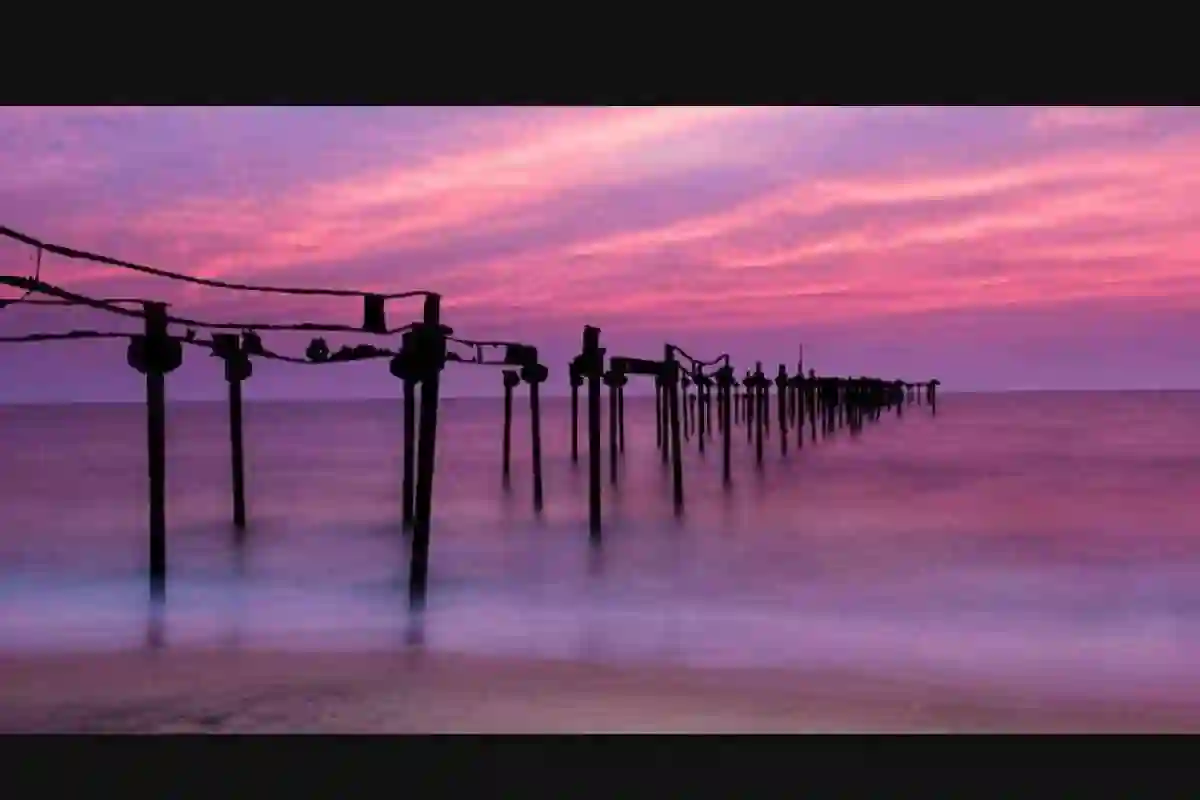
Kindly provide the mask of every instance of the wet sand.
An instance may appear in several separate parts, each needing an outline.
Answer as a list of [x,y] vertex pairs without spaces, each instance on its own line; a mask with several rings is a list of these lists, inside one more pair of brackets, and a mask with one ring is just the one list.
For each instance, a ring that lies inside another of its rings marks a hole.
[[863,675],[746,670],[686,669],[664,665],[628,666],[408,652],[340,654],[172,649],[168,651],[73,655],[0,656],[0,732],[191,732],[462,733],[615,732],[1200,732],[1200,706],[1165,696],[1069,701],[1030,691],[962,686],[910,677],[878,678]]

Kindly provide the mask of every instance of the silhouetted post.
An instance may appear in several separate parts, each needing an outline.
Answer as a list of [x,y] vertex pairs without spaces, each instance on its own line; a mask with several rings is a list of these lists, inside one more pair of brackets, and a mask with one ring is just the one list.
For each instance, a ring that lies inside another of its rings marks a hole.
[[752,373],[748,369],[743,382],[743,415],[746,425],[747,439],[748,443],[753,441],[756,415],[757,391]]
[[671,449],[669,427],[669,413],[670,395],[666,380],[665,371],[656,377],[656,385],[661,385],[661,402],[659,406],[659,412],[662,428],[662,447],[660,453],[662,466],[666,467],[669,463]]
[[777,403],[779,434],[782,455],[787,456],[787,405],[789,394],[788,376],[784,365],[780,365],[776,380],[777,394]]
[[548,379],[548,368],[536,362],[536,349],[531,349],[532,362],[521,368],[520,378],[529,384],[531,425],[531,449],[533,478],[534,506],[535,512],[540,513],[543,509],[543,477],[542,472],[540,414],[540,385]]
[[936,404],[936,394],[937,388],[940,384],[940,380],[934,379],[928,383],[927,390],[927,397],[932,414],[936,416],[937,407]]
[[733,379],[733,370],[727,364],[717,372],[718,393],[720,409],[720,415],[722,419],[723,451],[723,483],[727,488],[731,483],[731,442],[732,438],[731,423],[730,395]]
[[667,393],[669,397],[670,432],[672,456],[674,507],[677,516],[682,514],[684,500],[683,493],[682,448],[679,413],[679,386],[681,382],[674,350],[670,345],[665,345],[664,378],[667,382]]
[[505,370],[503,374],[504,400],[504,419],[502,452],[503,468],[503,484],[505,489],[509,489],[510,481],[511,437],[513,401],[513,391],[522,382],[519,372],[512,370]]
[[437,430],[440,376],[446,362],[446,337],[452,331],[440,323],[440,295],[430,294],[425,298],[422,322],[414,329],[417,344],[415,373],[421,385],[419,438],[417,449],[417,470],[414,505],[414,517],[409,589],[410,603],[416,610],[424,607],[427,593],[428,567]]
[[234,334],[215,334],[213,338],[214,344],[214,355],[223,358],[225,377],[228,384],[230,443],[231,447],[231,470],[233,502],[233,517],[235,528],[242,532],[246,525],[242,404],[242,382],[252,376],[252,364],[241,346],[239,337]]
[[582,377],[578,372],[577,363],[573,360],[570,366],[571,410],[571,459],[573,464],[578,463],[578,445],[579,389],[583,381]]
[[151,598],[157,602],[165,599],[167,569],[166,552],[165,469],[165,375],[177,368],[182,362],[182,345],[168,336],[166,303],[148,302],[144,304],[144,335],[131,339],[127,353],[127,363],[146,376],[147,432],[147,453],[149,488],[149,568]]
[[706,379],[699,369],[692,380],[696,388],[697,407],[694,416],[697,422],[697,434],[699,451],[702,456],[705,452],[706,418],[704,406],[704,383]]
[[586,325],[583,334],[582,351],[580,359],[581,373],[587,378],[588,390],[589,468],[589,525],[590,537],[593,542],[598,542],[601,535],[601,485],[600,396],[605,352],[599,345],[600,329]]
[[233,500],[233,519],[235,527],[240,530],[244,530],[246,526],[243,432],[242,411],[242,381],[236,378],[228,381],[231,454],[231,469]]
[[624,406],[624,390],[625,386],[628,382],[628,378],[622,373],[618,373],[617,384],[616,383],[618,406],[617,412],[618,434],[618,448],[620,453],[623,454],[625,449]]
[[795,388],[794,395],[796,399],[794,416],[795,424],[798,430],[798,448],[803,446],[803,433],[805,425],[805,401],[804,390],[805,386],[804,357],[804,349],[802,343],[799,347],[797,367],[794,384]]
[[761,362],[756,362],[756,368],[753,380],[756,399],[755,424],[755,443],[757,464],[761,467],[763,459],[763,439],[767,405],[766,400],[766,387],[768,383],[762,371]]
[[764,434],[765,438],[769,440],[772,429],[772,420],[777,416],[773,407],[774,401],[772,398],[771,391],[774,387],[774,379],[766,378],[764,373],[764,390],[762,399],[763,405],[763,412]]

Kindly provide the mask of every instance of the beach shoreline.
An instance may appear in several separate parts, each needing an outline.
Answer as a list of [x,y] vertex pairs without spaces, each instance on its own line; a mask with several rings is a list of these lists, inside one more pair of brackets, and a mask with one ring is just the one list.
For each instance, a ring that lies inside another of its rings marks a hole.
[[807,732],[1200,732],[1200,708],[1171,698],[1115,697],[1097,701],[1073,700],[1025,691],[959,685],[915,676],[883,678],[851,673],[754,669],[701,669],[662,664],[622,665],[526,658],[469,656],[417,650],[351,653],[197,649],[103,653],[0,655],[0,731],[11,733],[285,733],[576,733],[599,732],[794,733]]

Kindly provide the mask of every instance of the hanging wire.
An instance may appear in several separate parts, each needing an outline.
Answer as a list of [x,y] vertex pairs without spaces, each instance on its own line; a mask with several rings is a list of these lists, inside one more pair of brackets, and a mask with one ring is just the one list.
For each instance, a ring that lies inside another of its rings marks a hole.
[[[87,297],[35,279],[0,275],[0,283],[25,289],[27,294],[34,291],[48,295],[58,301],[46,304],[84,306],[130,318],[145,319],[145,311],[122,308],[120,304],[136,302],[127,299],[109,300]],[[345,333],[370,333],[361,328],[347,325],[308,323],[274,323],[228,322],[215,323],[178,316],[168,315],[168,323],[196,328],[219,330],[241,330],[252,329],[261,330]],[[394,335],[413,328],[414,322],[403,326],[387,329],[382,335]]]
[[[375,293],[358,290],[347,290],[316,288],[284,287],[234,283],[176,273],[41,241],[36,238],[0,225],[0,237],[8,238],[69,259],[84,260],[105,264],[167,279],[216,288],[238,291],[293,295],[357,297],[364,297]],[[386,299],[397,299],[432,296],[437,293],[426,290],[414,290],[407,292],[381,295]]]
[[[23,302],[30,301],[30,296],[34,290],[32,284],[19,298],[5,301],[0,300],[0,310]],[[35,283],[40,282],[42,259],[43,248],[37,246],[36,251],[36,260],[35,271],[32,279]]]

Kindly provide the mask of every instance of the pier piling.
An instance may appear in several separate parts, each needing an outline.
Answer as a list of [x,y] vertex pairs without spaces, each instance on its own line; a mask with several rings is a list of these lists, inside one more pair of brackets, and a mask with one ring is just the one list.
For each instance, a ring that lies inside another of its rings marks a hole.
[[234,334],[217,334],[213,336],[214,348],[213,355],[223,360],[224,374],[228,387],[228,406],[231,464],[231,480],[233,507],[233,522],[236,530],[240,533],[246,529],[246,514],[242,390],[242,383],[252,375],[253,366],[242,347],[240,337]]
[[541,514],[544,501],[543,492],[542,454],[540,415],[540,385],[548,379],[549,372],[545,366],[537,362],[537,350],[530,348],[531,361],[522,368],[519,377],[529,385],[531,432],[531,449],[533,480],[533,500],[535,512]]
[[160,601],[165,600],[167,573],[165,465],[165,376],[182,364],[182,346],[168,335],[167,305],[159,302],[147,302],[143,304],[144,334],[131,339],[127,353],[127,362],[145,377],[146,393],[148,492],[149,508],[149,587],[152,600]]
[[666,383],[670,429],[674,508],[676,516],[681,516],[683,512],[684,500],[682,460],[682,448],[679,407],[680,405],[679,388],[682,382],[673,346],[666,345],[664,353],[664,379]]
[[511,436],[513,404],[513,393],[515,388],[521,384],[521,377],[518,371],[512,370],[504,370],[503,375],[504,405],[502,451],[502,472],[503,486],[506,490],[510,488]]
[[416,610],[424,609],[427,594],[429,549],[430,545],[433,488],[439,408],[440,376],[446,361],[446,337],[451,331],[440,323],[440,295],[430,294],[425,297],[422,322],[414,328],[417,344],[416,365],[421,391],[413,531],[410,564],[409,598],[411,606]]

